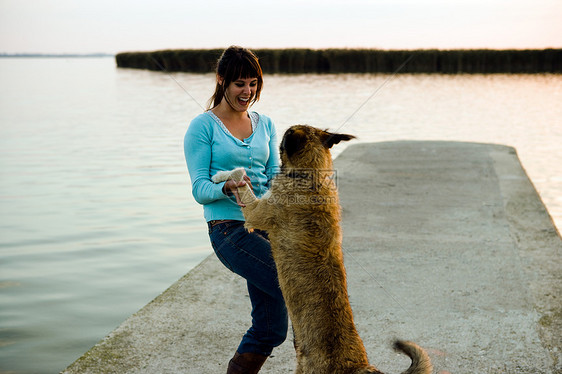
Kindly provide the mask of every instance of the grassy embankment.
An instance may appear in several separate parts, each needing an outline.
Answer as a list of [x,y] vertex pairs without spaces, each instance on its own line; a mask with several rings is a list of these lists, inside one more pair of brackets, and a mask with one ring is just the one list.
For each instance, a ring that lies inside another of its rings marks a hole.
[[[259,57],[264,73],[287,73],[291,74],[314,73],[394,73],[403,63],[408,61],[399,73],[439,73],[443,74],[476,73],[562,73],[562,49],[526,50],[388,50],[362,49],[326,49],[322,50],[302,49],[256,49],[252,51]],[[125,52],[116,55],[117,66],[127,68],[204,73],[213,72],[215,64],[223,49],[208,49],[206,50],[166,50],[150,52]]]

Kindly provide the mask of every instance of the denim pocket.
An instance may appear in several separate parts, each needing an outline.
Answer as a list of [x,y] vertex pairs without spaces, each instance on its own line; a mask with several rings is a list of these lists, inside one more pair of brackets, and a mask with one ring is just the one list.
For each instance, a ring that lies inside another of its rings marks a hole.
[[243,222],[237,221],[232,222],[226,222],[217,224],[211,228],[209,234],[212,246],[215,253],[223,265],[229,269],[229,270],[234,271],[232,266],[227,259],[227,255],[223,251],[230,251],[230,242],[228,239],[239,227],[243,225]]

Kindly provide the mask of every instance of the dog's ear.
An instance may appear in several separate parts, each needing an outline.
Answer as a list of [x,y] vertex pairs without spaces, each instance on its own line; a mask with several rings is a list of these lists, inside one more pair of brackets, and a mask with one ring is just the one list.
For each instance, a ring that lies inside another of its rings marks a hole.
[[337,144],[342,141],[348,141],[357,137],[354,136],[349,134],[337,134],[324,131],[323,138],[322,140],[323,144],[326,148],[330,148],[334,145]]
[[280,149],[282,153],[284,152],[289,158],[301,149],[306,145],[306,134],[303,130],[290,128],[285,133],[281,143]]

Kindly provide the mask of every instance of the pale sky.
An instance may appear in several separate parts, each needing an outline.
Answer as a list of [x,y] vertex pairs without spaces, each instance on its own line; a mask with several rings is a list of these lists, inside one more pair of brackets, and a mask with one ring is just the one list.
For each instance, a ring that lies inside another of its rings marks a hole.
[[285,48],[289,47],[322,48],[440,49],[473,48],[562,48],[562,0],[277,0],[198,0],[0,0],[0,53],[110,53],[164,49],[201,48],[222,48],[234,44],[250,48]]

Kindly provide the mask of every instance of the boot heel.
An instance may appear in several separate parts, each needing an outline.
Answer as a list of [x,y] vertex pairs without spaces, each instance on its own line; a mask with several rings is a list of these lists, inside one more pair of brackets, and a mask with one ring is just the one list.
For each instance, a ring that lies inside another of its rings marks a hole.
[[263,365],[267,358],[268,357],[263,355],[252,353],[248,353],[240,354],[236,352],[233,358],[229,362],[228,368],[226,374],[257,374]]

